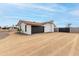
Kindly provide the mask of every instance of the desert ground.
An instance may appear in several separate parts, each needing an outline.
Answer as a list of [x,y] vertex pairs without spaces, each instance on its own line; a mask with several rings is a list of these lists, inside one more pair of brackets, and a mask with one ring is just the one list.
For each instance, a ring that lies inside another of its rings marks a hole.
[[30,35],[17,34],[16,32],[9,32],[1,31],[0,34],[0,55],[3,56],[79,56],[79,33],[56,33],[58,32],[50,33],[42,33]]

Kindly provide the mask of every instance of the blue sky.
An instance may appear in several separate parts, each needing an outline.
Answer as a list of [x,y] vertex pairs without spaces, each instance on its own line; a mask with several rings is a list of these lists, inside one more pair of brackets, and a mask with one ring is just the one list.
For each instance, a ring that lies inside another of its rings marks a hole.
[[71,23],[73,27],[79,27],[79,4],[75,3],[56,3],[58,4],[54,3],[22,3],[24,4],[16,3],[12,3],[14,4],[8,3],[3,3],[5,4],[1,3],[0,4],[0,26],[10,26],[14,24],[14,25],[18,23],[17,22],[21,19],[23,20],[34,21],[42,22],[46,21],[53,20],[54,22],[57,26],[57,27],[61,27],[65,26],[69,23]]

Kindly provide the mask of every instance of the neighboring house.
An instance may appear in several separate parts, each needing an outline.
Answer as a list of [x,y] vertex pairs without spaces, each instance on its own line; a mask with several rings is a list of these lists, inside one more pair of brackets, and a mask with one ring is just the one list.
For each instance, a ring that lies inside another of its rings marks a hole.
[[37,22],[26,21],[20,20],[17,25],[20,30],[21,28],[21,33],[30,34],[37,33],[50,32],[54,32],[55,25],[52,21],[46,22],[41,23]]

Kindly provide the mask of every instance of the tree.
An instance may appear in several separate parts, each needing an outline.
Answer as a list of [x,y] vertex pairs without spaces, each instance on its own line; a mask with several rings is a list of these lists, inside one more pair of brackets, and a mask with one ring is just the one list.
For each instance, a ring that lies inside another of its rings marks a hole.
[[0,27],[1,29],[1,25]]
[[22,29],[17,28],[19,29],[16,30],[20,33],[21,33]]
[[67,25],[68,28],[72,26],[71,25],[73,24],[69,23]]

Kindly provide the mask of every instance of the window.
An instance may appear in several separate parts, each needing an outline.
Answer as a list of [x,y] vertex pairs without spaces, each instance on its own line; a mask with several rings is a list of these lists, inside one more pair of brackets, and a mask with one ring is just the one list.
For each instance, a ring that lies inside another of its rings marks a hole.
[[27,25],[25,25],[25,33],[27,30]]

